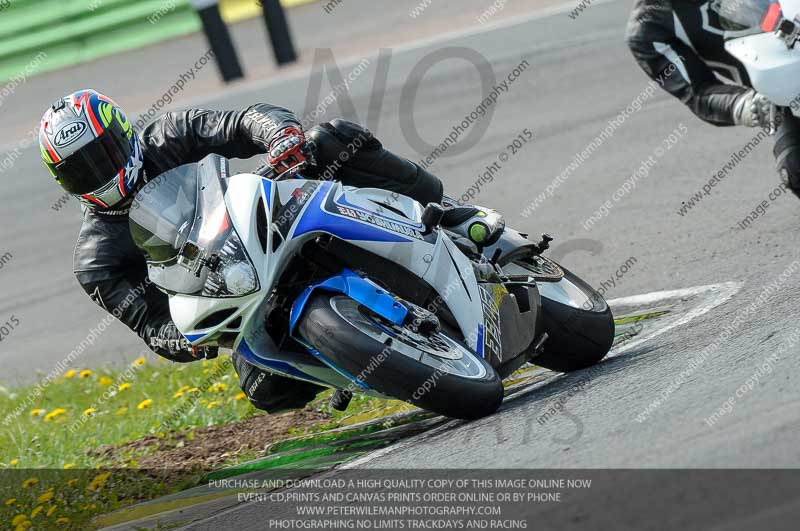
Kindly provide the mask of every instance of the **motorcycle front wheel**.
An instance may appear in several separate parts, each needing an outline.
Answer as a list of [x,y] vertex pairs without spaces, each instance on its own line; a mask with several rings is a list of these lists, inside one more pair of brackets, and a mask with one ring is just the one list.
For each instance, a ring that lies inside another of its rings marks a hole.
[[449,417],[463,419],[477,419],[494,413],[502,404],[503,390],[501,379],[492,367],[460,342],[441,332],[421,334],[406,326],[399,326],[384,319],[347,296],[320,292],[309,301],[297,328],[300,338],[334,368],[356,382],[360,382],[381,393]]

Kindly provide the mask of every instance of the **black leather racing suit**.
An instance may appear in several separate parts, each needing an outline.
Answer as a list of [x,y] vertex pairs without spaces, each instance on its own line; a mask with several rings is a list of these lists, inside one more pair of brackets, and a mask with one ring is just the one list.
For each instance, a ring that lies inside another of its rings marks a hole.
[[[626,38],[629,46],[639,64],[650,77],[662,84],[663,88],[682,101],[699,117],[709,123],[720,126],[734,125],[733,111],[736,100],[751,88],[750,80],[744,66],[725,50],[723,29],[716,13],[711,10],[708,1],[676,0],[637,0],[628,23]],[[796,194],[800,194],[800,120],[784,109],[774,151],[779,173]]]
[[[167,296],[148,281],[145,259],[134,243],[129,232],[127,209],[106,212],[85,209],[74,256],[74,272],[80,284],[95,302],[114,315],[142,338],[154,352],[172,361],[186,362],[195,360],[190,347],[171,320]],[[190,110],[165,114],[146,127],[140,136],[144,159],[142,184],[168,170],[184,164],[199,161],[211,152],[230,158],[247,158],[264,153],[274,134],[290,124],[299,128],[299,120],[290,110],[267,104],[256,104],[243,111]],[[306,134],[315,144],[316,168],[303,173],[312,178],[318,173],[328,171],[327,175],[350,185],[380,187],[414,197],[424,204],[442,201],[442,184],[436,177],[412,163],[387,151],[367,130],[349,122],[337,120],[313,128]],[[243,388],[255,406],[265,408],[277,402],[269,394],[305,388],[301,382],[288,383],[262,373],[235,356],[234,361]],[[368,140],[345,164],[333,164],[349,142],[359,136]],[[305,389],[305,398],[312,398],[317,390]],[[286,403],[286,399],[278,397],[280,404]]]

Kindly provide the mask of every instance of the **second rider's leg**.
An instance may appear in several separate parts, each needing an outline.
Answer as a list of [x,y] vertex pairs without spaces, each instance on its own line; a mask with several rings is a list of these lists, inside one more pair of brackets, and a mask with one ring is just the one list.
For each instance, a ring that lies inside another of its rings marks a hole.
[[782,180],[799,198],[800,196],[800,119],[796,117],[786,108],[784,118],[778,129],[774,150],[774,154],[776,159],[777,169]]

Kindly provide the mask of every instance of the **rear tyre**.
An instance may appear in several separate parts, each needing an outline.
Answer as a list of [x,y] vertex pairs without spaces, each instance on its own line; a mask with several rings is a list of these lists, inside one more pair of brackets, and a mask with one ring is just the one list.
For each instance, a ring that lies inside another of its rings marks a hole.
[[[592,366],[600,362],[610,350],[614,340],[615,326],[611,310],[602,296],[589,285],[564,267],[557,265],[563,273],[563,278],[557,282],[543,281],[538,282],[542,303],[543,329],[549,336],[544,345],[542,353],[533,359],[532,363],[557,372],[572,372]],[[513,262],[515,266],[530,270],[530,266],[524,258]]]
[[298,335],[337,368],[381,393],[413,404],[421,408],[450,417],[464,419],[477,419],[494,413],[502,403],[503,389],[500,378],[492,367],[459,342],[441,332],[421,335],[408,328],[391,323],[344,295],[319,293],[310,300],[297,327]]

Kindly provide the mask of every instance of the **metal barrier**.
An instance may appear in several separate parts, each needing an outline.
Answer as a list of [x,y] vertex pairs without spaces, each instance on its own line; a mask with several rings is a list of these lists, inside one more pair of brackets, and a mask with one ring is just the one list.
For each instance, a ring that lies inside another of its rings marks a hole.
[[[0,82],[22,75],[33,75],[195,32],[201,30],[201,22],[187,0],[45,0],[13,0],[0,14]],[[255,0],[220,0],[224,19],[229,22],[259,15],[260,9]],[[314,0],[281,0],[285,7],[306,3]],[[42,51],[46,56],[44,60],[38,60],[35,71],[31,72],[31,62],[42,57]]]

